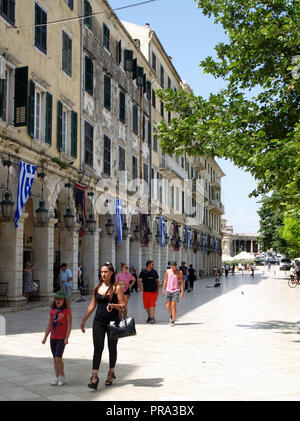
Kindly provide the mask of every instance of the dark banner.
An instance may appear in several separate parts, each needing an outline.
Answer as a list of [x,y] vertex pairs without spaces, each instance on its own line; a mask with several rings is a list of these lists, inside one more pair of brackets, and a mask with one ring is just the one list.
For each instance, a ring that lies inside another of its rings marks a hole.
[[86,187],[77,183],[75,183],[75,201],[77,217],[77,221],[80,223],[79,234],[81,236],[83,236],[84,232],[84,227],[86,219],[85,206],[85,195]]

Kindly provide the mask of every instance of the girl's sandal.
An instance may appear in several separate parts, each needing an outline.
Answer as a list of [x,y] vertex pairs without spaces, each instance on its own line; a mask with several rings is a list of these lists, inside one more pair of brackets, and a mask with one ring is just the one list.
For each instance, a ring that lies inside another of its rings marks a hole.
[[90,382],[88,383],[88,387],[92,389],[97,390],[98,385],[99,381],[99,378],[97,374],[92,374],[92,376],[90,378]]
[[111,373],[110,371],[107,376],[107,378],[105,382],[105,386],[111,386],[113,382],[113,379],[116,379],[114,372]]

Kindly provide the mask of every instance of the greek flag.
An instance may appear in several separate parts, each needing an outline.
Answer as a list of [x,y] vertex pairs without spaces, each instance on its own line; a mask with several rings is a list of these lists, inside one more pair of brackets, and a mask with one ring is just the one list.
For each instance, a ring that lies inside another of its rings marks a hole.
[[161,245],[164,249],[165,245],[165,222],[164,217],[161,216],[160,218],[161,226]]
[[187,229],[187,250],[191,249],[190,248],[190,229],[187,225],[186,231]]
[[116,214],[118,233],[118,241],[120,245],[122,242],[122,204],[121,200],[117,199],[116,202]]
[[203,246],[202,250],[202,254],[206,253],[205,252],[205,233],[203,233],[202,236],[202,248]]
[[36,170],[36,166],[27,163],[23,161],[20,161],[19,170],[18,192],[17,195],[17,208],[15,214],[15,227],[18,228],[19,224],[19,220],[22,213],[24,207],[30,195],[31,190],[34,180]]

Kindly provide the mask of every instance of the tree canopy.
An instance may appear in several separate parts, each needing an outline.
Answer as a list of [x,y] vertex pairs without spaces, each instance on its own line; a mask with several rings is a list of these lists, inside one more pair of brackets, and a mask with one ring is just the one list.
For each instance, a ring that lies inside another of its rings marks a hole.
[[213,16],[216,23],[221,23],[228,37],[228,43],[219,43],[215,48],[217,55],[215,59],[208,57],[200,63],[205,72],[226,81],[226,88],[206,99],[181,89],[176,92],[171,89],[157,92],[167,110],[174,113],[170,124],[162,120],[156,127],[163,151],[173,153],[217,157],[230,159],[237,166],[251,173],[257,182],[257,190],[251,194],[257,195],[276,191],[277,204],[294,215],[300,213],[300,60],[300,11],[299,0],[289,1],[277,0],[196,0],[197,5],[207,17]]

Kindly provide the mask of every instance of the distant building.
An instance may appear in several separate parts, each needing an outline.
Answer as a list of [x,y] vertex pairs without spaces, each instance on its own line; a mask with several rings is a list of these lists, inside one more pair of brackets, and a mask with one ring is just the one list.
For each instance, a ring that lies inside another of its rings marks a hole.
[[226,226],[227,220],[222,219],[222,231],[223,235],[222,244],[223,256],[231,256],[231,257],[235,256],[241,252],[244,251],[248,253],[259,253],[259,246],[257,238],[258,237],[257,233],[234,233],[233,226]]

